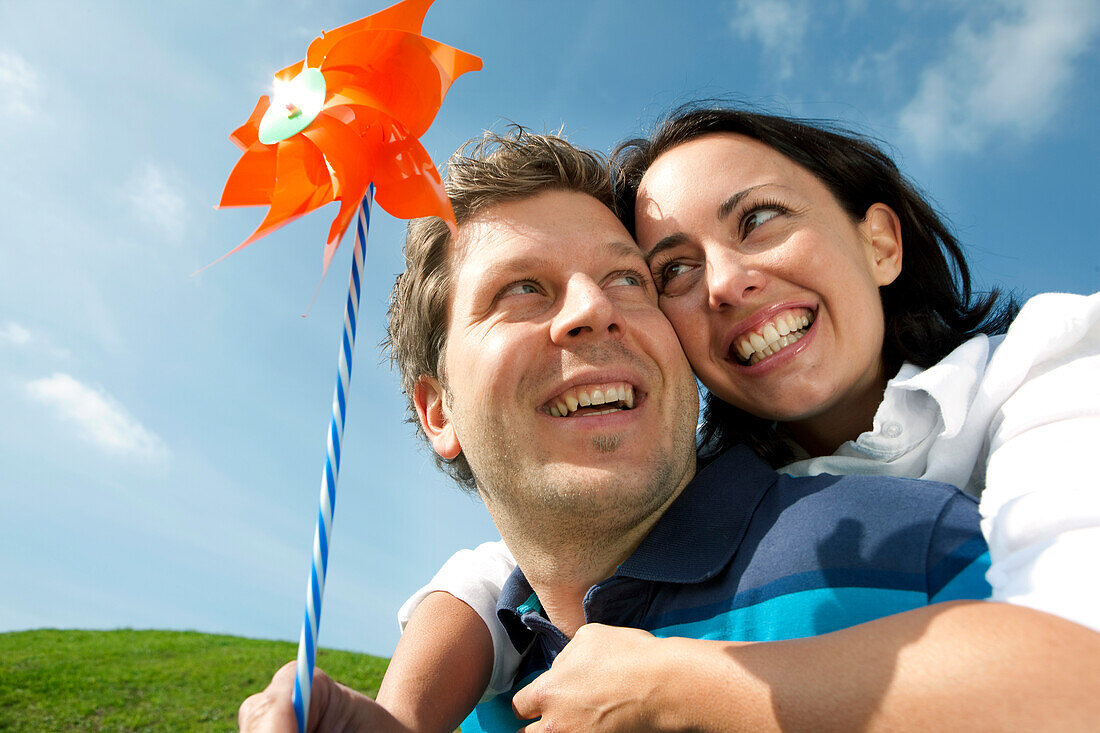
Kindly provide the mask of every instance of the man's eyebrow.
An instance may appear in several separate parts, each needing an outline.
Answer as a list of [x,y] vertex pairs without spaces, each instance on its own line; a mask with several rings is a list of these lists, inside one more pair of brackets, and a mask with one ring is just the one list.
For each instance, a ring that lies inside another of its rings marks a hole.
[[[485,271],[489,280],[515,273],[520,273],[550,268],[556,266],[552,260],[538,255],[529,255],[501,261],[497,261],[488,265]],[[641,256],[640,250],[633,240],[612,240],[592,246],[604,247],[612,251],[616,256],[634,258]]]
[[633,258],[642,256],[640,247],[632,240],[615,240],[607,243],[607,246],[616,252],[619,256]]
[[[529,255],[490,263],[484,270],[485,274],[476,290],[491,289],[501,280],[511,276],[525,276],[532,273],[552,268],[556,266],[552,260],[538,255]],[[636,258],[642,255],[640,250],[633,240],[612,240],[595,246],[605,247],[613,251],[616,256],[626,258]]]
[[546,268],[550,265],[550,260],[536,255],[530,255],[501,261],[495,261],[487,265],[485,269],[486,278],[482,278],[485,283],[509,275],[523,273]]

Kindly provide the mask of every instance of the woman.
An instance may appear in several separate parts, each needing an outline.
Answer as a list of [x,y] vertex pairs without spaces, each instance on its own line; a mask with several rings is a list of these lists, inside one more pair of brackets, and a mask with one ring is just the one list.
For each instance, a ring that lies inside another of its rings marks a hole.
[[[1043,610],[1100,630],[1100,601],[1092,583],[1081,583],[1088,559],[1100,552],[1100,493],[1080,460],[1100,430],[1100,297],[1040,295],[1021,310],[995,293],[972,299],[967,262],[948,228],[882,152],[862,138],[793,120],[729,109],[685,109],[673,114],[650,139],[626,142],[615,156],[624,173],[622,211],[650,265],[661,303],[706,389],[704,454],[746,442],[782,471],[798,475],[821,473],[877,473],[950,482],[981,498],[983,529],[991,547],[994,599]],[[478,594],[490,594],[499,577],[466,590],[432,584],[406,604],[405,618],[421,599],[469,619],[469,609],[432,589],[447,588],[479,608]],[[633,643],[631,669],[645,668],[646,643],[633,632],[600,631],[606,660]],[[568,673],[554,666],[559,678],[515,699],[522,713],[556,715],[569,700],[547,701],[548,691]],[[498,547],[454,557],[442,575],[468,575],[503,560]],[[953,643],[965,643],[981,631],[983,610],[959,623]],[[1006,627],[1006,633],[1030,634],[1027,619]],[[507,687],[499,655],[492,685]],[[473,621],[468,635],[486,641],[484,628]],[[573,681],[599,677],[591,668],[574,674]],[[1000,667],[995,655],[983,663],[994,675]],[[421,624],[415,638],[432,638]],[[573,669],[594,663],[591,653]]]

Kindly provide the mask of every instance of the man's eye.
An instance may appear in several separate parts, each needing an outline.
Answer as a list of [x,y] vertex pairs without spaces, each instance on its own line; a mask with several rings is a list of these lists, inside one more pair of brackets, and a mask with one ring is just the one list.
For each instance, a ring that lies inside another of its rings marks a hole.
[[520,281],[506,286],[500,293],[499,298],[503,298],[520,295],[537,294],[540,292],[536,283],[529,281]]
[[750,212],[744,217],[742,226],[743,230],[742,236],[746,236],[754,230],[768,221],[784,212],[780,209],[775,207],[769,207],[758,209]]
[[640,287],[644,286],[645,281],[642,275],[634,272],[624,272],[613,277],[608,283],[609,286],[619,286]]

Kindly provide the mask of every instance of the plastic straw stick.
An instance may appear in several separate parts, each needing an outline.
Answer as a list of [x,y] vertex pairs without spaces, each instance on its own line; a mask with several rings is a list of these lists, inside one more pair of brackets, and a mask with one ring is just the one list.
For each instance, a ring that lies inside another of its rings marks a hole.
[[321,482],[318,516],[315,531],[310,575],[307,587],[305,610],[298,651],[293,703],[300,733],[306,732],[316,649],[332,528],[337,480],[339,472],[342,438],[344,429],[360,296],[361,274],[364,258],[374,188],[372,184],[360,205],[353,263],[345,312],[343,335],[339,357],[338,376],[334,392],[331,421],[328,432],[326,459]]

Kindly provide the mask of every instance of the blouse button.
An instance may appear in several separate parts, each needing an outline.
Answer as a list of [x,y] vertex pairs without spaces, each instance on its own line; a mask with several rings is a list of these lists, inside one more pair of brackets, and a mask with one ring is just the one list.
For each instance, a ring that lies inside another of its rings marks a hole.
[[884,435],[889,438],[897,438],[902,434],[903,430],[902,426],[896,422],[889,422],[884,425],[883,431]]

